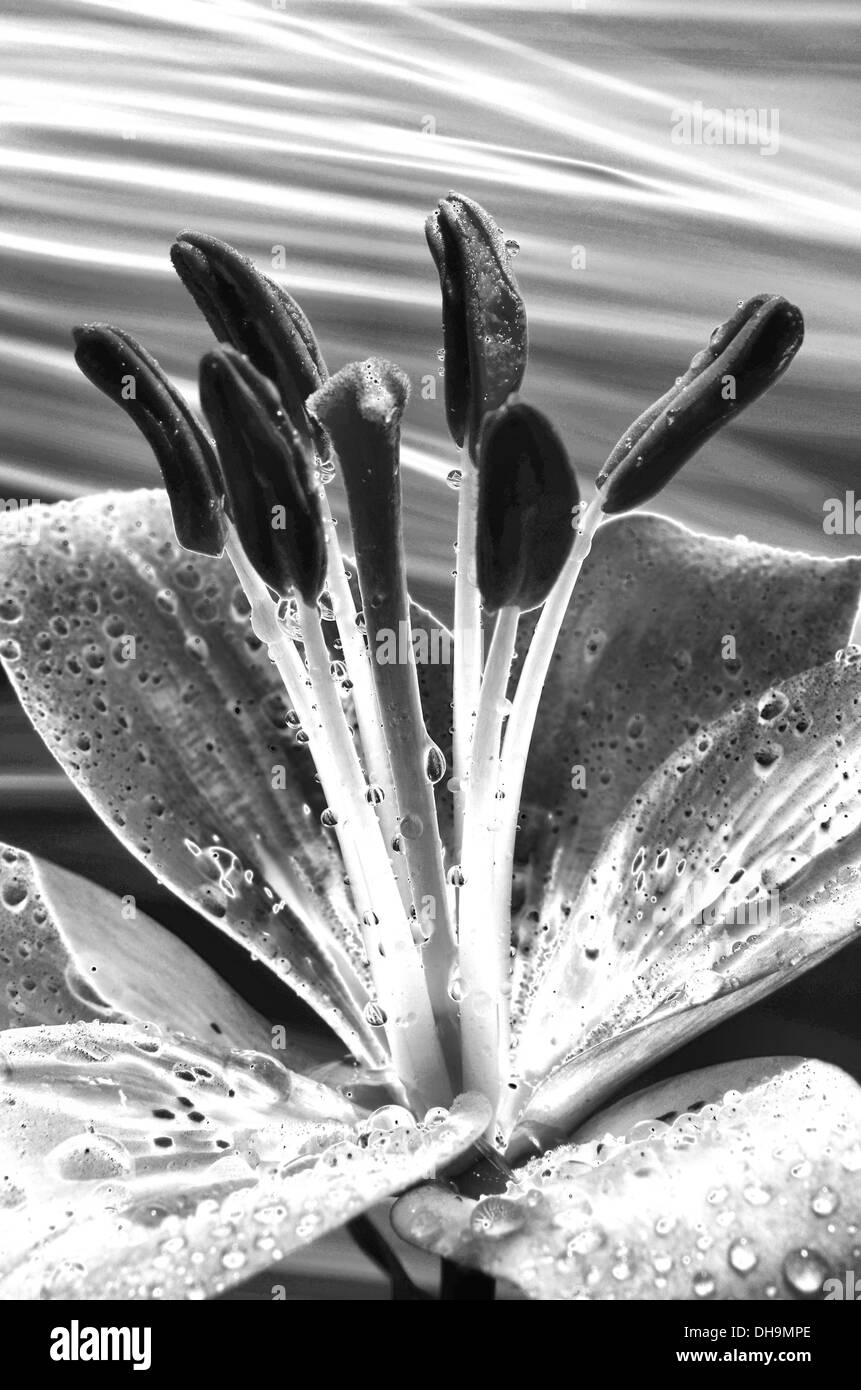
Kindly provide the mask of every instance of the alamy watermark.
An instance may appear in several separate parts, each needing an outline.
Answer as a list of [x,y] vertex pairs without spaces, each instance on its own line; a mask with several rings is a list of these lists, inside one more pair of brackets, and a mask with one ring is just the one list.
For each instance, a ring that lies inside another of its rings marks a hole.
[[151,1366],[151,1327],[98,1327],[80,1324],[79,1320],[73,1318],[68,1327],[59,1326],[52,1329],[51,1335],[50,1358],[55,1361],[118,1361],[131,1362],[134,1370],[149,1370]]
[[673,144],[706,146],[745,145],[757,148],[761,155],[772,156],[778,152],[780,141],[779,108],[719,108],[706,107],[698,100],[689,105],[673,109],[670,114],[671,128],[670,137]]
[[37,544],[40,539],[40,498],[0,498],[0,515],[10,519],[4,523],[4,529],[12,528],[16,534],[16,539],[23,544]]
[[400,621],[397,631],[390,628],[380,628],[376,634],[374,656],[378,665],[408,664],[411,652],[418,665],[449,665],[452,660],[452,634],[443,627],[418,628],[413,629],[408,621]]

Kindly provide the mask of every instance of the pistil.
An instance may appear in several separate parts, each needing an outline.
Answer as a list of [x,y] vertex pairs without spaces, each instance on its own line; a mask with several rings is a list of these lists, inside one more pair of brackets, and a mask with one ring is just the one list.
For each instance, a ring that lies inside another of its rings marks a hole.
[[398,843],[405,853],[415,913],[426,938],[423,953],[429,993],[443,1047],[451,1066],[458,1064],[452,1002],[448,989],[454,946],[433,787],[443,773],[442,755],[426,734],[414,652],[410,643],[404,660],[385,660],[380,637],[411,630],[402,535],[399,444],[400,419],[409,392],[406,377],[390,364],[375,360],[343,369],[312,397],[309,406],[326,430],[340,463],[347,494],[361,596],[378,709],[382,721],[398,809]]
[[507,1068],[510,988],[509,981],[510,919],[508,899],[493,893],[498,834],[517,816],[516,801],[507,805],[507,788],[500,775],[501,730],[508,710],[507,694],[520,614],[544,603],[566,566],[573,539],[572,520],[579,501],[577,480],[560,437],[541,413],[515,396],[485,418],[480,441],[480,484],[476,531],[477,574],[486,611],[498,613],[482,683],[470,763],[462,865],[464,883],[460,898],[459,963],[462,994],[461,1018],[465,1082],[498,1104],[501,1079]]

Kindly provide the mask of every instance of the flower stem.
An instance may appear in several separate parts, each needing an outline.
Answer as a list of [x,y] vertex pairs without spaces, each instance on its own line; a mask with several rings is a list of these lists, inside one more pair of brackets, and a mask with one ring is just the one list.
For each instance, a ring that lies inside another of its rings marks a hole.
[[499,815],[500,746],[506,710],[506,693],[514,654],[519,614],[517,606],[503,607],[497,617],[480,692],[468,781],[461,868],[464,878],[459,904],[459,969],[462,992],[461,1007],[461,1035],[465,1087],[482,1092],[495,1108],[498,1100],[501,1056],[507,1048],[508,1023],[507,984],[510,945],[508,912],[495,916],[488,909],[488,891],[493,869],[493,829]]
[[563,620],[583,565],[590,551],[594,535],[603,518],[600,494],[594,498],[581,515],[576,538],[566,565],[544,606],[532,637],[520,676],[505,734],[502,752],[500,786],[504,796],[503,810],[496,839],[491,895],[491,911],[494,917],[506,919],[510,934],[510,902],[516,832],[527,759],[543,688]]
[[[369,784],[381,788],[383,800],[374,803],[386,844],[390,844],[397,832],[398,810],[392,774],[365,637],[356,624],[356,608],[345,570],[344,559],[327,495],[322,485],[319,490],[328,554],[327,582],[348,676],[353,688],[353,700]],[[408,882],[394,861],[393,870],[405,909],[409,909],[411,898]]]
[[332,758],[326,758],[320,772],[330,809],[337,815],[336,830],[343,823],[348,854],[344,858],[366,934],[366,947],[380,1001],[388,1016],[387,1033],[396,1069],[413,1095],[426,1105],[451,1103],[452,1091],[436,1032],[420,953],[415,947],[377,820],[367,797],[367,786],[329,667],[330,662],[317,608],[298,601],[303,642],[320,727],[329,743]]
[[482,663],[482,639],[480,595],[475,578],[478,473],[471,461],[466,461],[458,492],[457,548],[455,581],[453,702],[454,856],[455,862],[461,859],[470,753],[479,697]]

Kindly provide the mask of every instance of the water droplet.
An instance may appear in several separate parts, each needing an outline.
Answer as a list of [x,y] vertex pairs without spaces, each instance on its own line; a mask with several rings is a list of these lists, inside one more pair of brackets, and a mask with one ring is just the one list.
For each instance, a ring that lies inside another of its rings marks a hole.
[[746,1201],[751,1205],[757,1207],[766,1205],[772,1200],[772,1194],[770,1190],[757,1183],[753,1183],[744,1188],[743,1195]]
[[815,1215],[822,1217],[830,1216],[836,1211],[839,1205],[839,1196],[833,1189],[823,1185],[810,1201],[811,1209]]
[[441,751],[435,744],[431,744],[427,750],[426,759],[426,774],[429,782],[433,785],[437,784],[445,774],[446,768],[446,760]]
[[501,1239],[515,1233],[523,1227],[526,1221],[526,1211],[517,1203],[504,1197],[492,1196],[484,1198],[476,1204],[471,1215],[470,1223],[473,1234],[488,1239]]
[[446,484],[453,490],[459,490],[463,476],[461,470],[453,469],[446,475]]
[[803,1247],[789,1253],[784,1260],[783,1269],[784,1278],[790,1289],[802,1297],[814,1297],[820,1293],[824,1279],[828,1276],[828,1263],[817,1251]]
[[86,1181],[131,1175],[134,1167],[133,1158],[124,1145],[109,1136],[96,1133],[84,1133],[64,1139],[50,1153],[47,1160],[60,1177],[68,1181]]
[[421,817],[413,813],[408,812],[400,821],[399,825],[402,835],[408,839],[417,839],[422,835],[424,828],[424,824]]
[[855,1143],[845,1150],[841,1157],[841,1164],[844,1169],[852,1174],[861,1171],[861,1144]]
[[567,1244],[566,1250],[569,1257],[580,1255],[589,1255],[594,1253],[606,1243],[606,1234],[600,1225],[594,1224],[585,1227],[573,1235]]
[[518,254],[521,248],[519,242],[511,238],[506,238],[504,244],[508,255],[513,258]]
[[747,1274],[755,1268],[758,1262],[757,1254],[746,1237],[740,1237],[730,1245],[728,1252],[728,1261],[732,1269],[741,1274]]
[[375,1028],[383,1027],[387,1021],[387,1016],[386,1012],[378,1002],[369,1000],[364,1006],[363,1013],[366,1022],[370,1027]]
[[385,791],[383,787],[377,784],[372,784],[368,786],[366,793],[366,800],[370,803],[375,805],[380,804],[385,800]]
[[420,1244],[432,1241],[442,1233],[443,1227],[439,1218],[430,1208],[420,1208],[410,1215],[409,1222],[410,1235]]
[[715,1279],[706,1271],[699,1271],[694,1276],[692,1283],[694,1293],[697,1298],[708,1298],[715,1292]]
[[322,826],[327,829],[335,827],[338,823],[338,816],[335,811],[327,807],[321,814],[320,819]]
[[389,1132],[396,1130],[411,1130],[416,1128],[416,1121],[414,1116],[404,1107],[394,1104],[390,1104],[381,1107],[374,1111],[367,1120],[367,1127],[370,1131]]
[[177,612],[178,604],[177,598],[174,592],[169,588],[162,588],[155,594],[155,601],[158,607],[164,612],[170,614],[174,614]]
[[435,1106],[428,1110],[424,1116],[422,1123],[424,1127],[429,1128],[436,1127],[446,1122],[449,1116],[449,1112],[444,1106]]
[[240,1250],[232,1250],[224,1253],[221,1260],[223,1267],[229,1270],[238,1270],[244,1266],[247,1258],[244,1252]]

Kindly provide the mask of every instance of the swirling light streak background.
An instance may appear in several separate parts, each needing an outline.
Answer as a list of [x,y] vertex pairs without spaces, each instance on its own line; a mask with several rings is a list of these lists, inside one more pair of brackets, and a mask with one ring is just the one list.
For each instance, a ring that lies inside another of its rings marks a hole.
[[[590,479],[630,420],[679,372],[737,300],[762,289],[784,293],[804,308],[808,341],[786,380],[688,466],[661,504],[699,528],[836,554],[858,549],[858,538],[823,534],[823,503],[856,485],[861,301],[856,291],[861,203],[856,107],[860,14],[853,0],[728,3],[715,12],[676,0],[578,0],[514,5],[263,0],[7,0],[0,22],[0,177],[0,497],[52,499],[107,487],[156,483],[155,464],[127,423],[81,379],[71,361],[69,328],[78,321],[112,319],[142,338],[188,391],[208,334],[169,268],[167,245],[183,226],[213,231],[271,267],[273,247],[284,247],[284,279],[312,316],[330,366],[373,353],[394,357],[418,385],[426,375],[438,380],[440,400],[413,395],[406,433],[406,486],[414,580],[445,611],[455,502],[444,475],[459,462],[442,426],[438,289],[421,231],[424,215],[451,186],[485,201],[521,249],[516,268],[529,306],[532,346],[528,395],[557,419],[584,479]],[[163,917],[171,915],[153,884],[124,857],[55,770],[6,695],[0,744],[1,834],[89,872]],[[779,149],[771,156],[750,145],[679,145],[671,139],[674,114],[694,102],[719,109],[758,108],[779,122]],[[571,265],[574,247],[583,247],[585,267]]]

